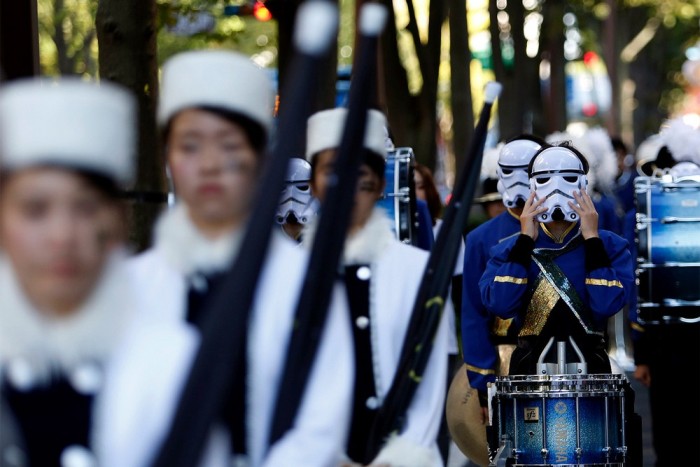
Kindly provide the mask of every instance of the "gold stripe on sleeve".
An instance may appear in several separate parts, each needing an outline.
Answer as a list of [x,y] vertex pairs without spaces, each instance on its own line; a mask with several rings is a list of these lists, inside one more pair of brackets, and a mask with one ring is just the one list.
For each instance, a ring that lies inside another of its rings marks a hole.
[[513,283],[518,285],[527,284],[527,278],[519,278],[511,276],[495,276],[494,281],[495,282]]
[[616,287],[623,288],[622,283],[618,280],[611,281],[603,279],[586,278],[585,283],[587,285],[591,285],[611,287]]

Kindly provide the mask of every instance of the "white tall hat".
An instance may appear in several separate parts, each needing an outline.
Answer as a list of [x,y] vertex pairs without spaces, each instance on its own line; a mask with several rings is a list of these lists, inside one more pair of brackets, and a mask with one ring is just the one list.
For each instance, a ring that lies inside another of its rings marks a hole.
[[[323,150],[336,148],[341,144],[347,113],[347,108],[335,108],[318,112],[309,117],[307,125],[306,159],[310,161],[313,155]],[[386,142],[387,133],[386,128],[386,118],[382,112],[371,108],[368,112],[363,147],[383,157],[387,155]]]
[[136,137],[136,101],[132,94],[120,86],[106,81],[100,83],[88,82],[75,78],[64,78],[58,81],[39,79],[24,79],[6,84],[0,91],[0,163],[3,169],[18,169],[38,165],[54,165],[97,172],[126,185],[133,179],[135,167]]
[[273,83],[267,74],[248,57],[237,52],[222,50],[198,50],[178,54],[166,61],[162,70],[161,86],[157,118],[159,125],[165,126],[175,114],[189,107],[210,106],[219,108],[243,115],[262,126],[268,135],[273,122],[274,96]]

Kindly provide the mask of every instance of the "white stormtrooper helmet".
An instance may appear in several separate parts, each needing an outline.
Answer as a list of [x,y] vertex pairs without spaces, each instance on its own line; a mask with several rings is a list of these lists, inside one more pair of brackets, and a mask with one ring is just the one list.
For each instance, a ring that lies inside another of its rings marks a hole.
[[498,179],[497,189],[502,196],[502,201],[507,208],[522,207],[530,194],[530,189],[528,173],[527,169],[532,158],[543,145],[531,139],[523,137],[519,137],[511,140],[505,144],[501,150],[498,161],[498,167],[497,171]]
[[306,160],[294,157],[290,159],[285,184],[277,211],[276,216],[277,223],[281,225],[287,223],[291,215],[301,224],[305,224],[315,215],[315,210],[310,208],[313,206],[310,187],[311,171],[311,166]]
[[580,220],[578,214],[569,206],[568,201],[575,202],[574,191],[583,191],[587,189],[588,181],[586,175],[588,171],[588,161],[573,148],[569,146],[555,146],[544,149],[535,156],[530,165],[530,189],[535,192],[535,201],[543,198],[547,200],[541,205],[548,209],[536,217],[539,222],[547,223],[556,220],[566,220],[572,222]]

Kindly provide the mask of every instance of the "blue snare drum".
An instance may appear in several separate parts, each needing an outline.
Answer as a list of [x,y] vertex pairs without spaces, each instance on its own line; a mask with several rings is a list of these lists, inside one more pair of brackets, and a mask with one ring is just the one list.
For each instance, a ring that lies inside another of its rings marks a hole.
[[503,455],[507,456],[507,465],[520,466],[534,466],[553,465],[624,466],[627,451],[624,424],[624,387],[626,376],[619,374],[593,374],[589,375],[564,374],[560,375],[521,375],[496,377],[496,392],[492,402],[494,422],[503,446]]
[[415,244],[417,215],[413,168],[414,155],[412,149],[408,147],[401,147],[389,152],[387,156],[385,173],[386,185],[383,198],[377,202],[379,206],[386,210],[387,214],[392,221],[393,230],[399,240],[408,244]]
[[673,178],[668,175],[661,177],[638,177],[635,181],[635,194],[637,205],[636,237],[638,250],[637,276],[638,280],[638,315],[641,322],[647,324],[656,324],[670,322],[700,322],[700,245],[700,177]]

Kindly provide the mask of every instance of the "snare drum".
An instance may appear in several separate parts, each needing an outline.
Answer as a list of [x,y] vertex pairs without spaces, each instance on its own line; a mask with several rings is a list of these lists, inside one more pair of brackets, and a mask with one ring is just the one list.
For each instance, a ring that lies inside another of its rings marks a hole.
[[505,456],[510,466],[573,465],[624,466],[627,449],[626,445],[624,388],[627,380],[623,374],[593,374],[587,375],[563,374],[559,375],[532,375],[498,376],[495,383],[496,393],[492,400],[493,421],[503,447],[496,457]]
[[635,230],[638,249],[637,277],[638,281],[638,317],[643,324],[656,324],[668,322],[691,322],[700,320],[700,236],[697,231],[700,226],[700,178],[690,177],[675,179],[669,176],[661,177],[638,177],[635,181],[635,194],[637,205],[637,220]]
[[378,201],[378,205],[386,210],[387,214],[392,221],[393,230],[399,240],[408,244],[416,244],[416,232],[417,214],[413,167],[414,154],[410,147],[401,147],[389,152],[387,156],[385,173],[386,185],[383,198]]

